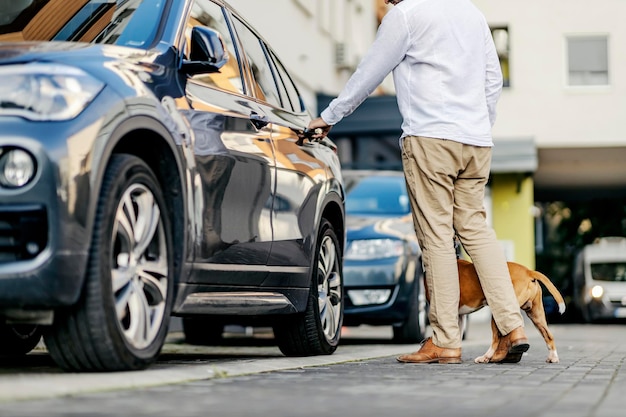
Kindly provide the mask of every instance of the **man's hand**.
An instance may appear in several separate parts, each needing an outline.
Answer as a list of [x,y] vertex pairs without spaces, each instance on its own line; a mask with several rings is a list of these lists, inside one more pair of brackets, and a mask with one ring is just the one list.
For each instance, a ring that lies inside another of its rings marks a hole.
[[327,124],[321,117],[312,120],[308,125],[307,130],[313,133],[310,137],[316,139],[320,139],[328,135],[329,131],[331,130],[332,126]]

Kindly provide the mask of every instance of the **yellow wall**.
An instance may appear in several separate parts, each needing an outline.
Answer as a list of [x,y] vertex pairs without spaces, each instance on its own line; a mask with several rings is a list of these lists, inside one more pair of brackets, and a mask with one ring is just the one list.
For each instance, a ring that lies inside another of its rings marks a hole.
[[492,206],[492,216],[493,226],[499,240],[511,243],[513,250],[511,260],[535,270],[535,246],[534,233],[535,233],[533,212],[534,204],[534,186],[532,177],[519,174],[495,174],[492,178],[491,186]]

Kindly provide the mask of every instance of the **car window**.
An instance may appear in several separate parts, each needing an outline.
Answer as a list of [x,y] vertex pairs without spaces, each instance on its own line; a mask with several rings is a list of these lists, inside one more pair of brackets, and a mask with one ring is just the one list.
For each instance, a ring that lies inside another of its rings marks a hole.
[[189,53],[191,29],[195,26],[201,25],[216,30],[221,36],[225,47],[229,55],[229,58],[225,65],[221,67],[219,72],[207,74],[194,75],[192,79],[212,87],[243,94],[244,91],[240,67],[238,62],[233,40],[222,8],[218,5],[208,0],[196,0],[192,9],[191,15],[187,25],[186,40],[187,55]]
[[[105,43],[123,45],[134,47],[146,47],[156,35],[160,20],[160,16],[165,5],[166,0],[130,0],[128,1],[118,0],[115,12],[106,26],[100,33],[94,42],[99,43]],[[108,1],[100,1],[103,3],[111,3]]]
[[298,112],[304,111],[299,93],[292,80],[283,66],[274,53],[270,53],[275,68],[278,75],[281,95],[284,95],[283,102],[285,107],[289,109],[288,102],[291,106],[291,110]]
[[25,1],[1,2],[0,7],[0,41],[65,41],[116,44],[134,47],[148,47],[155,37],[164,8],[167,0],[95,0],[85,1],[47,0]]
[[233,20],[240,39],[243,45],[245,55],[249,64],[255,83],[255,96],[260,99],[272,105],[279,107],[283,107],[272,70],[267,58],[266,52],[261,41],[251,29],[238,19]]
[[283,76],[278,70],[275,63],[273,54],[271,52],[267,44],[264,44],[267,51],[269,51],[270,63],[272,71],[275,76],[274,80],[275,80],[278,90],[282,107],[293,112],[294,108],[292,104],[284,82],[283,81]]
[[406,189],[406,185],[403,177],[377,176],[363,177],[357,181],[346,181],[347,186],[346,205],[346,213],[358,215],[404,215],[410,212],[409,200]]

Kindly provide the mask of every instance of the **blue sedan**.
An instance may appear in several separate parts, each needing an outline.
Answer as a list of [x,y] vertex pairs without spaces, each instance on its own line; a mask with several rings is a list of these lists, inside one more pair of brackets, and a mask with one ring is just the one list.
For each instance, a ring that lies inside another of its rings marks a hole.
[[344,170],[343,174],[346,190],[347,247],[344,260],[344,286],[346,291],[344,325],[348,326],[369,325],[391,325],[393,329],[393,341],[399,343],[413,343],[422,341],[427,324],[427,305],[424,293],[421,254],[415,233],[403,172],[386,171]]

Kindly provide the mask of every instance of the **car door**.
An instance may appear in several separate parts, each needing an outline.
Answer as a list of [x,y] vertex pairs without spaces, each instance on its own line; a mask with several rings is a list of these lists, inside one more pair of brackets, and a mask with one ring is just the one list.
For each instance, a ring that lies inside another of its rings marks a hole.
[[[270,275],[264,285],[305,285],[312,259],[319,215],[317,211],[320,206],[318,199],[328,175],[328,166],[318,157],[331,150],[319,144],[301,140],[296,132],[303,129],[308,123],[309,117],[305,112],[297,90],[289,76],[267,44],[260,38],[242,21],[234,17],[233,20],[237,35],[244,47],[244,53],[256,86],[252,93],[262,102],[263,110],[271,123],[271,137],[276,159],[276,169],[275,173],[276,191],[272,208],[272,218],[273,242],[269,260],[270,270],[277,273]],[[290,272],[281,274],[281,267],[288,267]]]
[[271,132],[262,109],[248,97],[237,54],[225,15],[221,7],[209,0],[197,0],[192,9],[188,28],[198,25],[206,26],[218,32],[221,36],[228,58],[217,72],[192,76],[188,80],[185,88],[189,109],[184,113],[193,132],[194,140],[195,176],[193,180],[196,191],[195,210],[197,217],[194,272],[190,283],[241,285],[255,285],[262,281],[266,273],[262,266],[266,264],[272,242],[271,210],[273,185],[274,157],[270,140]]

